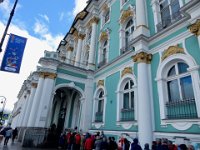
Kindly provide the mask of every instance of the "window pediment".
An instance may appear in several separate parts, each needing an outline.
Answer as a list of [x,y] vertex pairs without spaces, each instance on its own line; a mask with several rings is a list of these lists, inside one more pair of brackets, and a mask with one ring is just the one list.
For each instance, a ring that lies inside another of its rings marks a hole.
[[120,22],[121,24],[125,23],[125,22],[129,17],[134,16],[134,12],[130,9],[132,8],[128,8],[128,9],[123,11],[121,17],[120,18]]
[[133,74],[132,68],[131,67],[127,67],[123,69],[121,76],[122,77],[127,74]]
[[182,48],[177,45],[175,46],[171,46],[163,52],[162,58],[161,59],[162,61],[168,57],[175,54],[179,53],[183,53],[184,54],[185,53],[183,48]]

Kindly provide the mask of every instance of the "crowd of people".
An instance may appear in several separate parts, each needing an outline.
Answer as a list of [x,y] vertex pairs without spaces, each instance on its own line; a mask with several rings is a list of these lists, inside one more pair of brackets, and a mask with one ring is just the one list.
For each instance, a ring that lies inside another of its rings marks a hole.
[[9,126],[11,125],[9,125],[5,127],[1,126],[0,133],[0,145],[4,138],[4,144],[3,142],[4,146],[7,146],[8,142],[10,138],[12,139],[12,143],[14,143],[14,141],[16,138],[18,134],[18,129],[17,128],[13,129]]
[[[84,134],[75,130],[71,131],[73,130],[68,129],[63,132],[60,136],[59,141],[59,149],[72,150],[142,150],[142,146],[139,143],[138,139],[136,138],[135,138],[131,141],[125,137],[122,136],[119,140],[115,141],[115,137],[111,136],[107,137],[104,133],[103,131],[92,134],[88,133]],[[157,140],[152,142],[151,144],[147,143],[144,146],[144,150],[192,150],[196,150],[193,145],[180,144],[180,145],[173,144],[173,142],[167,139],[159,139]]]

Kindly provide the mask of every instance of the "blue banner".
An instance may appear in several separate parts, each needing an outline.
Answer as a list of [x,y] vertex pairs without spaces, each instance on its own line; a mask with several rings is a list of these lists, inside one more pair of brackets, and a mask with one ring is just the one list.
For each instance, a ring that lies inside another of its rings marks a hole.
[[18,36],[13,34],[10,34],[10,35],[5,52],[1,66],[0,70],[1,69],[3,71],[11,72],[15,73],[19,73],[21,64],[24,51],[24,50],[26,43],[27,39],[23,37]]

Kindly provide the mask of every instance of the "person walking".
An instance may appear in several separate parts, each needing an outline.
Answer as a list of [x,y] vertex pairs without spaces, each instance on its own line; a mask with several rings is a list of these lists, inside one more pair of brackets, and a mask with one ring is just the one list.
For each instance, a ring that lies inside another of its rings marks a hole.
[[8,129],[5,133],[5,135],[4,146],[7,146],[7,144],[12,135],[13,129],[12,128]]
[[13,131],[12,136],[12,143],[14,143],[14,141],[18,134],[18,129],[16,127]]

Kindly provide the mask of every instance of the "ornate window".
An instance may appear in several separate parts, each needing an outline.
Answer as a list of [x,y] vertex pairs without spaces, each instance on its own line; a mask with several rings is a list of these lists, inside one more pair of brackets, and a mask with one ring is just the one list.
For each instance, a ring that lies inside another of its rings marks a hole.
[[130,7],[126,10],[122,11],[121,17],[120,18],[120,22],[121,26],[120,27],[120,54],[123,54],[128,51],[133,50],[134,50],[134,47],[130,45],[131,37],[131,36],[133,33],[135,29],[136,22],[134,12],[135,12],[134,7]]
[[167,119],[180,119],[197,118],[197,114],[195,101],[193,88],[192,83],[192,81],[190,73],[188,73],[187,68],[188,70],[188,65],[182,62],[177,62],[179,63],[175,63],[169,70],[167,74],[167,79],[166,77],[167,83],[166,81],[167,86],[168,96],[168,102],[166,103],[167,111]]
[[[156,78],[158,90],[159,100],[160,111],[161,125],[171,124],[173,126],[177,129],[181,130],[185,130],[189,128],[194,124],[195,124],[199,121],[198,119],[200,115],[200,94],[198,91],[200,90],[199,83],[200,79],[199,78],[199,74],[198,70],[199,68],[191,57],[185,54],[175,54],[167,57],[161,62],[158,69]],[[182,122],[182,119],[187,119],[186,121]]]
[[180,5],[179,0],[159,0],[159,5],[160,15],[160,19],[161,17],[160,23],[157,24],[157,30],[159,31],[164,28],[168,27],[170,25],[174,22],[180,19],[181,17],[180,9]]
[[101,27],[105,26],[103,25],[106,24],[108,21],[109,23],[110,17],[110,9],[107,4],[104,4],[102,8],[101,19]]
[[108,55],[108,40],[103,41],[101,42],[100,51],[99,59],[100,61],[98,66],[99,68],[105,65],[106,64],[108,60],[107,61]]
[[96,96],[95,105],[95,109],[94,113],[95,111],[94,118],[94,122],[98,122],[96,123],[100,122],[103,122],[104,110],[104,98],[105,94],[103,89],[99,89]]

